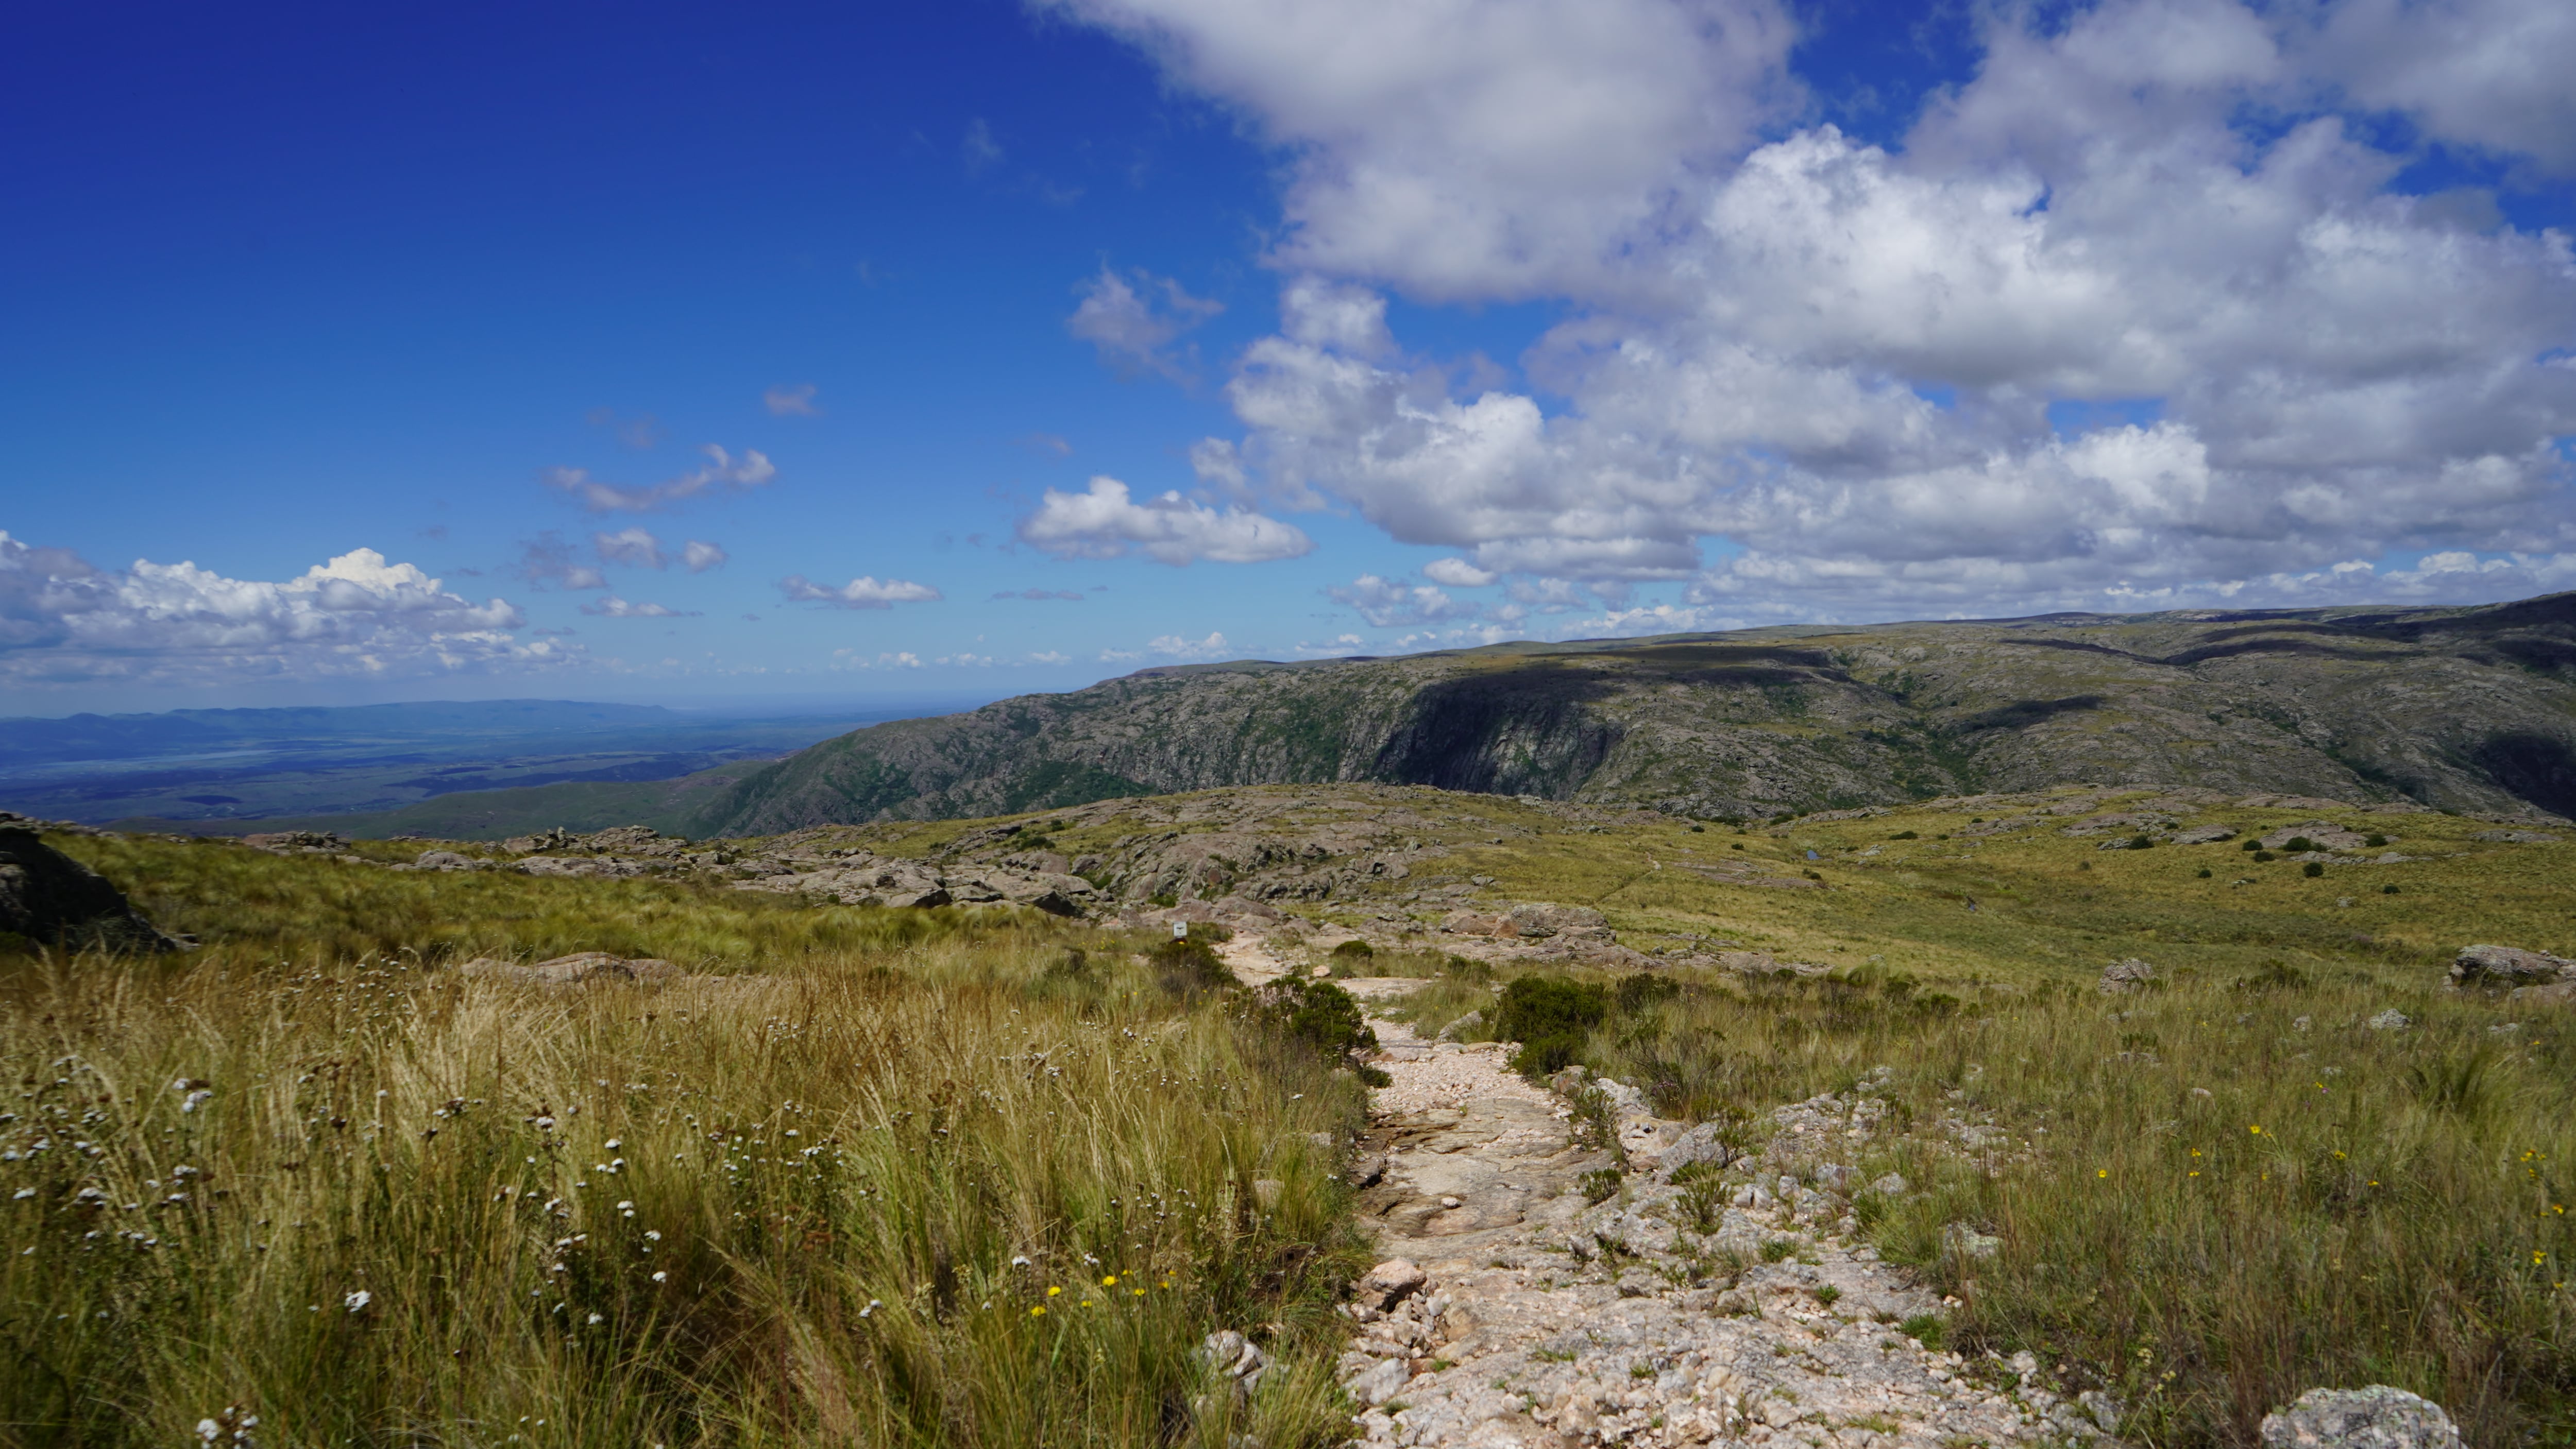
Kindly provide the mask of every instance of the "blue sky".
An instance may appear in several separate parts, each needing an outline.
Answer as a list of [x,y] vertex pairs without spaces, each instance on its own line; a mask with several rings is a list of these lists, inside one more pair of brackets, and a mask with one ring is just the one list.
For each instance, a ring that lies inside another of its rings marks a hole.
[[523,694],[696,702],[997,697],[1184,659],[1388,651],[1507,638],[2031,611],[2493,598],[2576,586],[2565,439],[2576,430],[2576,283],[2568,266],[2576,26],[2546,3],[2269,5],[2170,0],[2041,10],[1719,0],[1331,0],[1285,9],[1218,0],[963,1],[943,6],[85,7],[13,15],[0,54],[6,329],[0,329],[0,670],[13,712]]

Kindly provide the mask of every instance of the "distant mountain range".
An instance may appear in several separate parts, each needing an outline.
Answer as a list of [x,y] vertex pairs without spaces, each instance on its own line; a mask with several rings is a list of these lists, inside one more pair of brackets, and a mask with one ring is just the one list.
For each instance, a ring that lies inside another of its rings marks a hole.
[[876,724],[776,760],[647,784],[589,783],[452,795],[340,827],[478,838],[558,824],[584,829],[635,821],[693,837],[765,834],[821,823],[994,815],[1120,796],[1248,784],[1373,781],[1656,807],[1694,816],[1737,819],[2068,782],[2184,786],[2368,800],[2404,797],[2459,811],[2576,815],[2576,593],[2495,606],[2046,616],[2019,620],[1790,627],[1642,639],[1512,644],[1394,658],[1156,668],[1066,694],[1021,696],[955,715]]

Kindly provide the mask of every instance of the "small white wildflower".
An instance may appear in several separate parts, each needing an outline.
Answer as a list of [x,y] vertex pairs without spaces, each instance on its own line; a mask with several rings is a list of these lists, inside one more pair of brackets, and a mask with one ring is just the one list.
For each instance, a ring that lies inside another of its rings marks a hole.
[[606,1149],[613,1151],[619,1148],[622,1144],[620,1139],[612,1138],[606,1141],[604,1145]]
[[657,1230],[647,1230],[643,1235],[647,1240],[659,1242],[663,1235]]
[[181,1105],[181,1112],[192,1113],[213,1096],[212,1091],[207,1089],[197,1089],[189,1092]]
[[371,1291],[360,1289],[352,1292],[344,1296],[344,1305],[347,1312],[354,1313],[360,1312],[367,1308],[372,1301]]
[[37,1196],[36,1190],[31,1187],[19,1189],[13,1196],[13,1200],[25,1200]]
[[586,1322],[590,1325],[598,1325],[604,1321],[604,1316],[596,1311],[588,1315]]
[[650,1276],[652,1281],[658,1284],[667,1282],[668,1275],[666,1271],[657,1271]]
[[872,1298],[858,1316],[863,1319],[869,1318],[877,1308],[882,1306],[881,1300]]
[[631,1210],[634,1206],[632,1200],[620,1200],[616,1205],[617,1209],[621,1211]]
[[203,1442],[211,1444],[220,1436],[221,1428],[215,1419],[208,1418],[200,1420],[196,1426],[196,1433]]

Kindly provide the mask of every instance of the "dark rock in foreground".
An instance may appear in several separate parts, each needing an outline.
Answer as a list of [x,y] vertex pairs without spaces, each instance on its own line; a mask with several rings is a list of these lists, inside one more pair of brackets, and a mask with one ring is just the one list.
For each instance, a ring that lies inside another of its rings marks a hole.
[[186,949],[188,944],[159,930],[102,876],[43,843],[29,823],[13,816],[0,819],[0,928],[44,944],[73,948],[100,947],[112,950],[159,952]]

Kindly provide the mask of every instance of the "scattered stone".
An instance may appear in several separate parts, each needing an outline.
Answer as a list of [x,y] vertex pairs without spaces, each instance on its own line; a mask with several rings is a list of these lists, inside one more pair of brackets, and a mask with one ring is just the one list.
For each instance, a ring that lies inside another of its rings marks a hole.
[[2099,984],[2102,991],[2112,993],[2132,991],[2155,980],[2157,973],[2152,965],[2140,959],[2130,958],[2115,963],[2105,968],[2101,975]]
[[2496,830],[2479,832],[2473,835],[2472,839],[2483,842],[2508,843],[2554,843],[2561,837],[2550,833],[2520,830]]
[[2231,827],[2213,824],[2195,827],[2177,832],[2171,839],[2172,844],[2182,846],[2221,842],[2234,838],[2238,832]]
[[1999,1255],[2003,1242],[1999,1236],[1981,1233],[1968,1223],[1955,1222],[1945,1226],[1942,1233],[1943,1249],[1971,1259],[1988,1259]]
[[455,852],[442,850],[429,850],[424,852],[412,863],[416,869],[447,871],[472,870],[480,868],[480,862]]
[[1238,1331],[1226,1330],[1207,1335],[1199,1351],[1200,1360],[1213,1373],[1229,1380],[1238,1405],[1247,1403],[1271,1364],[1268,1355]]
[[0,825],[0,928],[39,943],[75,949],[95,947],[118,951],[162,952],[186,949],[195,943],[161,932],[110,883],[87,866],[47,846],[32,830]]
[[2265,1449],[2461,1449],[2463,1440],[2443,1408],[2410,1392],[2387,1385],[2374,1385],[2357,1390],[2315,1389],[2302,1394],[2292,1406],[2265,1416],[2257,1432]]
[[1422,1288],[1428,1275],[1410,1260],[1399,1258],[1379,1263],[1362,1277],[1355,1289],[1355,1300],[1372,1308],[1383,1310],[1393,1307]]
[[2413,1020],[2395,1008],[2389,1008],[2370,1017],[2364,1024],[2370,1029],[2380,1031],[2401,1030],[2411,1027]]

